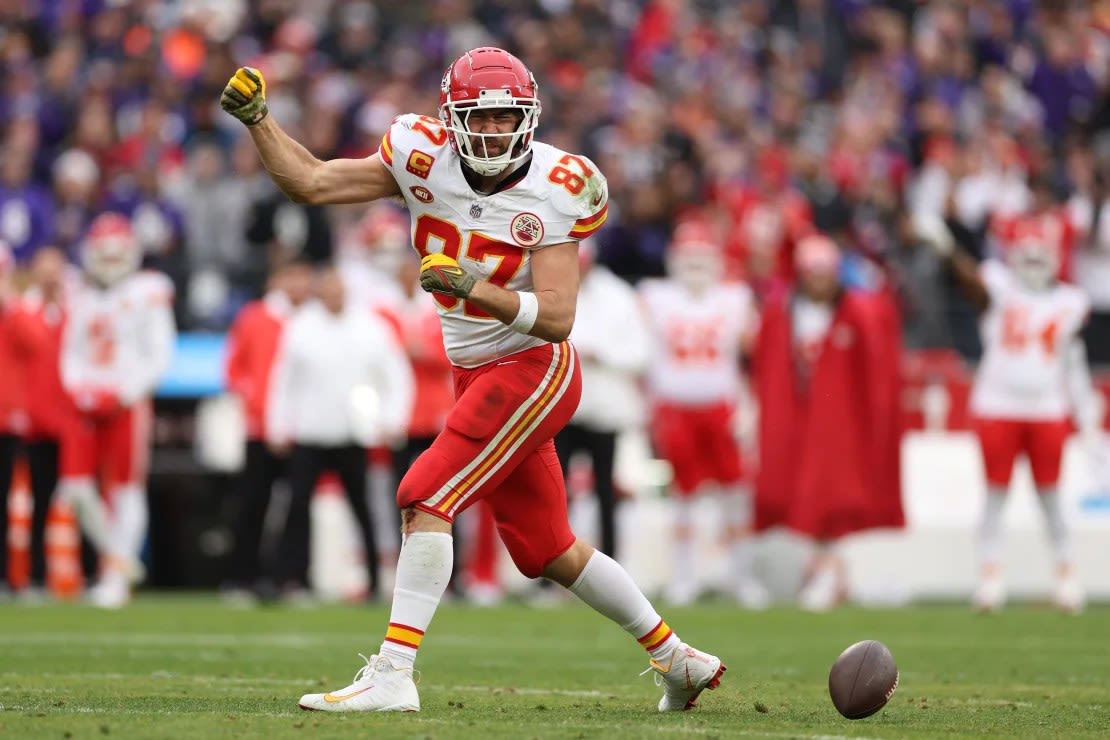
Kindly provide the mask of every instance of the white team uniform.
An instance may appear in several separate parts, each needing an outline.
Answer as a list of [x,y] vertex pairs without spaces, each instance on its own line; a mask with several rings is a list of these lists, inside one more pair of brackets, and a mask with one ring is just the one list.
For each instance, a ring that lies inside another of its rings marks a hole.
[[981,276],[990,297],[990,307],[979,320],[984,352],[972,389],[970,408],[976,417],[1036,421],[1068,418],[1071,408],[1068,393],[1068,372],[1065,360],[1066,350],[1081,329],[1089,310],[1089,300],[1082,290],[1069,284],[1058,283],[1048,291],[1036,292],[1025,289],[1008,268],[999,262],[988,260],[981,265]]
[[[448,135],[438,120],[409,113],[395,119],[378,152],[392,171],[411,214],[413,244],[420,254],[443,253],[456,259],[465,271],[509,290],[532,291],[531,251],[588,237],[604,223],[608,207],[606,181],[591,161],[534,140],[529,170],[521,180],[502,192],[486,195],[475,192],[464,178],[460,158],[448,142]],[[471,368],[542,344],[546,341],[520,333],[463,301],[447,295],[435,294],[448,356],[454,365]]]
[[91,390],[111,391],[126,406],[151,396],[160,378],[170,365],[176,333],[172,309],[174,290],[168,276],[151,271],[141,271],[108,288],[101,288],[87,283],[77,286],[69,296],[67,320],[61,352],[62,382],[71,395]]
[[640,288],[640,295],[657,345],[654,360],[648,368],[647,382],[650,395],[657,402],[691,406],[736,402],[741,392],[740,356],[743,337],[754,329],[757,313],[749,286],[739,283],[726,283],[713,286],[700,296],[693,295],[672,279],[644,281]]

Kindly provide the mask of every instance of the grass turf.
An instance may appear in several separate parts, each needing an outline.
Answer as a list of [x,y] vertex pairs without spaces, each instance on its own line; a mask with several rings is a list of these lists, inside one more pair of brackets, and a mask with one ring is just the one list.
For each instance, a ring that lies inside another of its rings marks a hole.
[[[872,737],[1105,737],[1110,726],[1110,611],[1102,607],[1074,619],[1030,607],[1016,607],[993,617],[974,617],[964,606],[867,611],[849,609],[819,616],[784,610],[748,614],[724,605],[668,610],[668,622],[689,642],[722,656],[729,668],[720,690],[703,694],[697,711],[659,715],[654,710],[660,691],[648,676],[636,677],[647,661],[641,650],[617,628],[579,605],[539,610],[516,605],[487,610],[446,605],[435,618],[420,657],[422,713],[397,715],[329,715],[298,711],[296,701],[302,693],[344,687],[361,663],[355,652],[375,652],[388,613],[384,607],[265,608],[245,611],[228,609],[211,597],[144,597],[123,612],[103,612],[76,605],[0,606],[0,737],[105,737],[196,738],[297,737],[453,738]],[[872,718],[851,722],[836,714],[826,693],[827,669],[844,646],[863,638],[881,639],[891,648],[901,668],[901,686],[886,709]]]

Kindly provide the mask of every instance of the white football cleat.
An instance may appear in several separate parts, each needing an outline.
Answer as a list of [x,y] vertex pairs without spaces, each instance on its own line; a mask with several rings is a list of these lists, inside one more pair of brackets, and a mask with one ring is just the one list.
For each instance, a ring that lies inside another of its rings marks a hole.
[[656,671],[655,682],[664,687],[664,694],[657,707],[660,712],[689,710],[696,706],[696,700],[703,690],[708,689],[713,690],[719,686],[722,675],[727,669],[719,658],[697,650],[681,642],[672,652],[666,662],[650,659],[648,671]]
[[1085,592],[1079,580],[1072,571],[1058,579],[1054,596],[1054,606],[1062,612],[1069,614],[1078,614],[1083,610],[1086,604]]
[[1004,581],[1000,572],[995,571],[982,576],[979,585],[973,595],[972,604],[975,611],[982,613],[991,613],[999,611],[1004,604],[1006,598]]
[[376,655],[368,657],[359,654],[367,663],[356,674],[351,685],[337,691],[321,694],[306,694],[299,700],[299,707],[304,710],[338,712],[381,712],[392,711],[415,712],[420,710],[419,697],[411,668],[395,668],[387,657]]
[[87,597],[89,603],[96,607],[104,609],[120,609],[127,605],[131,598],[131,588],[127,578],[124,574],[114,571],[104,573],[95,585],[88,590]]

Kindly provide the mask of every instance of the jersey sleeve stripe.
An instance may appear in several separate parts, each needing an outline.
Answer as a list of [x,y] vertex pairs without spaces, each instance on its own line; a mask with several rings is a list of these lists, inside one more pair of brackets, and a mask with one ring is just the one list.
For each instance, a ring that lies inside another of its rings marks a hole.
[[575,238],[584,239],[594,234],[603,226],[607,219],[608,211],[608,202],[597,214],[579,220],[575,222],[575,226],[570,230],[570,236]]
[[393,149],[390,137],[390,132],[387,131],[382,140],[379,150],[382,159],[387,165],[392,166],[393,164]]
[[575,224],[574,228],[580,228],[592,226],[599,221],[604,221],[607,216],[608,206],[608,202],[607,201],[603,207],[595,213],[577,220]]

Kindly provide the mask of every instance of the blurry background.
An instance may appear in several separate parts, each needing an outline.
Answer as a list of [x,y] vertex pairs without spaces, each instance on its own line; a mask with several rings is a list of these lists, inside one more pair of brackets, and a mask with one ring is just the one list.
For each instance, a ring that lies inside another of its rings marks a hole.
[[[933,253],[913,241],[906,216],[912,209],[948,216],[961,243],[979,257],[996,253],[1006,236],[1000,225],[1033,209],[1050,210],[1065,223],[1071,278],[1089,293],[1095,308],[1085,336],[1095,370],[1110,368],[1110,218],[1100,217],[1110,194],[1110,2],[847,0],[537,0],[412,0],[403,3],[332,0],[0,0],[0,234],[23,266],[45,244],[75,252],[88,221],[104,208],[131,215],[149,266],[168,272],[177,287],[176,312],[182,335],[173,372],[160,391],[151,484],[151,584],[208,588],[218,583],[226,541],[223,507],[231,471],[197,457],[197,403],[222,394],[222,336],[242,305],[261,294],[269,265],[292,255],[354,263],[375,261],[372,221],[363,207],[312,208],[289,203],[269,182],[240,123],[219,111],[218,96],[235,67],[249,64],[265,71],[272,114],[318,157],[362,157],[373,153],[395,114],[436,114],[439,80],[448,62],[474,45],[501,45],[519,56],[537,76],[543,105],[540,139],[592,157],[609,179],[609,221],[598,237],[598,261],[631,282],[661,274],[673,224],[693,214],[719,225],[732,277],[747,279],[759,295],[788,279],[792,245],[815,228],[834,236],[844,256],[845,279],[856,286],[895,285],[903,312],[906,440],[905,496],[911,527],[878,578],[919,595],[965,593],[972,575],[969,538],[983,485],[965,408],[971,369],[979,354],[975,315]],[[647,584],[657,571],[646,535],[663,520],[652,513],[661,484],[641,439],[625,440],[619,470],[623,486],[644,506],[624,509],[630,567]],[[1064,487],[1081,554],[1095,555],[1110,526],[1110,500],[1093,469],[1073,449],[1065,465]],[[1010,513],[1031,539],[1039,536],[1033,505],[1016,504]],[[1049,576],[1042,557],[1027,573],[1030,592]],[[1011,536],[1011,562],[1028,549]],[[1035,198],[1030,178],[1044,184],[1045,198]],[[922,553],[945,554],[925,570]],[[1109,582],[1089,586],[1110,596]]]

